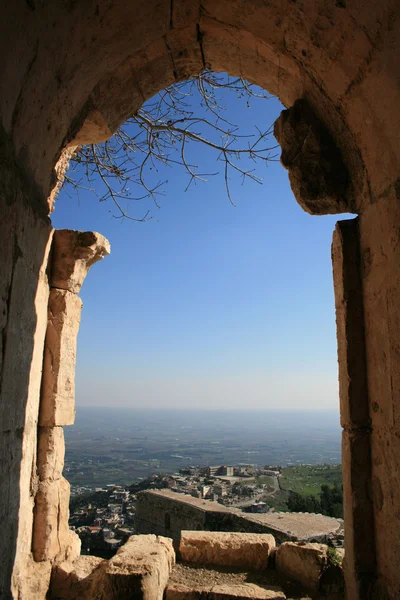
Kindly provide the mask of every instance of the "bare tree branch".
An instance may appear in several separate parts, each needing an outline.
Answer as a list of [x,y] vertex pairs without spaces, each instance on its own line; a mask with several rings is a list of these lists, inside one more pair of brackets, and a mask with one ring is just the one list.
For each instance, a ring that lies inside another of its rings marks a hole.
[[[176,83],[165,89],[143,105],[116,133],[110,140],[98,145],[87,145],[78,149],[64,183],[67,193],[73,190],[78,193],[80,189],[89,190],[97,195],[100,201],[112,201],[117,211],[116,218],[126,218],[139,222],[144,222],[152,218],[150,209],[144,211],[144,215],[139,217],[129,215],[129,202],[151,199],[156,207],[160,206],[157,198],[164,193],[168,180],[158,178],[158,172],[166,167],[181,167],[190,179],[184,191],[197,181],[206,182],[208,177],[218,176],[219,172],[201,173],[198,166],[188,156],[198,146],[206,147],[216,153],[215,164],[222,162],[225,187],[229,201],[234,205],[230,183],[230,176],[235,173],[241,176],[243,181],[248,179],[261,184],[263,179],[255,173],[257,166],[277,159],[276,144],[269,145],[268,139],[272,132],[272,126],[264,131],[255,126],[255,134],[241,134],[237,126],[225,116],[226,109],[218,96],[227,89],[248,106],[252,98],[268,99],[268,95],[242,78],[234,78],[206,70],[187,81]],[[254,162],[254,168],[243,167],[240,159]]]

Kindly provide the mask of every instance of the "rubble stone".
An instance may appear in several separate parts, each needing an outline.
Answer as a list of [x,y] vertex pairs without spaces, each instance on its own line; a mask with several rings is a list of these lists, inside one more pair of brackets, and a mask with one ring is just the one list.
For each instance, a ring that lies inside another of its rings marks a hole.
[[175,562],[175,554],[171,540],[160,536],[151,535],[143,536],[131,536],[127,543],[119,549],[116,555],[109,561],[104,561],[96,572],[96,576],[93,583],[93,596],[89,595],[87,600],[130,600],[134,598],[138,600],[162,600],[169,577]]
[[286,542],[277,548],[275,556],[276,562],[276,569],[283,576],[296,581],[303,585],[305,589],[313,593],[317,592],[319,588],[320,578],[323,571],[327,564],[327,546],[322,544],[314,543],[304,543]]
[[231,567],[256,570],[267,569],[270,554],[275,548],[275,538],[269,534],[238,533],[193,531],[182,531],[179,549],[181,559],[189,563]]

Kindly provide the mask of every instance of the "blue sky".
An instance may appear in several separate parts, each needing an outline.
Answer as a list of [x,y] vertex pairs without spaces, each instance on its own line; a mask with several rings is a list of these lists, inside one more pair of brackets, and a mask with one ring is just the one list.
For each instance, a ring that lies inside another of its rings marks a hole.
[[[336,340],[330,244],[335,222],[344,216],[309,216],[297,205],[290,188],[287,171],[276,161],[257,171],[264,179],[264,185],[232,179],[231,188],[236,207],[231,205],[226,195],[223,177],[216,177],[185,190],[188,180],[182,170],[170,169],[164,196],[160,198],[161,209],[152,209],[153,220],[143,224],[114,218],[115,210],[109,202],[100,203],[91,192],[81,191],[79,199],[60,192],[52,218],[54,227],[99,231],[111,241],[111,255],[93,267],[84,283],[81,294],[84,304],[79,340],[76,384],[78,406],[124,406],[156,408],[338,409]],[[252,101],[249,109],[231,93],[223,98],[228,108],[227,114],[244,130],[255,122],[266,128],[278,117],[282,107],[276,99]],[[212,171],[216,169],[215,154],[197,145],[192,158]]]

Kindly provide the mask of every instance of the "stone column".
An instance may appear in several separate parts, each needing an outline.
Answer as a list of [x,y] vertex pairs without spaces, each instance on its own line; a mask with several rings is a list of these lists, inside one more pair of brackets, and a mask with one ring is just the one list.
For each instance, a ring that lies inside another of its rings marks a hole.
[[110,252],[109,242],[98,233],[67,230],[59,230],[54,233],[49,266],[50,293],[48,307],[48,321],[45,342],[39,416],[37,469],[38,473],[38,489],[35,499],[33,534],[33,555],[36,562],[47,561],[60,562],[64,560],[73,560],[80,554],[80,539],[68,528],[70,487],[68,482],[62,476],[65,452],[63,426],[73,425],[75,416],[75,378],[76,344],[82,306],[82,302],[78,295],[85,277],[90,267]]
[[[337,222],[332,245],[338,346],[341,423],[343,428],[342,447],[346,559],[345,567],[347,595],[349,600],[361,600],[376,596],[368,595],[377,574],[373,504],[371,498],[371,421],[369,411],[363,292],[363,281],[360,269],[360,247],[358,219]],[[282,148],[281,163],[289,172],[290,183],[297,201],[303,209],[311,214],[336,214],[355,211],[358,201],[348,167],[332,134],[314,111],[310,103],[304,99],[298,99],[290,109],[283,111],[274,125],[274,134]]]
[[370,597],[376,575],[376,563],[374,514],[371,496],[371,421],[369,411],[367,371],[365,345],[365,327],[360,259],[358,218],[338,222],[333,236],[332,250],[338,347],[340,405],[342,432],[342,455],[345,527],[345,570],[347,599],[362,600]]

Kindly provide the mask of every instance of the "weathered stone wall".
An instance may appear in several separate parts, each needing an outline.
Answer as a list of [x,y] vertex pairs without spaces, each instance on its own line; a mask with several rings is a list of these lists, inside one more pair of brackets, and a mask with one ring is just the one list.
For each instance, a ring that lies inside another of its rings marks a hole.
[[[52,566],[58,562],[75,559],[81,550],[78,536],[69,530],[69,484],[62,476],[65,449],[62,425],[73,424],[75,414],[74,389],[76,346],[82,303],[76,294],[90,266],[109,252],[109,243],[98,234],[69,231],[53,231],[46,217],[33,219],[26,207],[9,249],[12,253],[10,265],[11,273],[2,272],[4,289],[3,334],[1,340],[1,357],[4,366],[1,382],[1,405],[2,443],[1,480],[4,487],[0,503],[0,515],[5,534],[1,539],[0,548],[3,564],[0,583],[0,598],[14,597],[44,599],[48,590]],[[38,247],[37,252],[32,254],[24,247],[25,237],[17,235],[19,227],[24,232],[39,229],[44,248]],[[17,203],[3,202],[4,214],[12,216],[12,210],[22,206]],[[13,173],[14,181],[5,181],[5,187],[13,185],[16,199],[21,192],[17,189],[18,173]],[[36,312],[29,313],[23,301],[31,294]],[[23,378],[24,368],[28,369],[28,378]],[[45,252],[44,263],[39,262]],[[25,396],[29,401],[24,407]],[[64,243],[67,238],[69,247]]]
[[52,185],[51,172],[65,143],[95,141],[107,138],[144,100],[176,79],[182,79],[206,66],[246,76],[279,97],[287,107],[303,96],[314,106],[344,150],[345,163],[362,171],[351,173],[360,194],[356,200],[358,206],[368,204],[370,191],[377,196],[397,178],[399,150],[394,133],[399,126],[399,116],[393,109],[398,98],[396,57],[399,43],[396,0],[330,3],[325,0],[299,1],[287,7],[278,0],[266,3],[255,0],[176,0],[172,3],[165,0],[125,2],[118,0],[111,5],[105,0],[99,2],[77,3],[25,2],[2,7],[4,28],[0,40],[3,59],[0,68],[1,80],[8,83],[2,94],[0,112],[5,130],[12,138],[18,158],[47,196]]
[[[358,333],[364,337],[365,369],[347,374],[340,368],[342,402],[353,403],[353,386],[345,383],[358,381],[355,402],[367,407],[365,435],[360,434],[360,423],[346,422],[344,435],[346,520],[352,528],[358,503],[351,499],[356,467],[365,473],[358,492],[369,506],[373,557],[363,558],[364,549],[346,553],[352,564],[347,573],[354,600],[359,596],[359,561],[371,561],[371,580],[376,579],[380,594],[392,599],[400,597],[400,571],[396,565],[400,550],[400,537],[394,524],[398,522],[400,489],[399,446],[400,329],[399,234],[400,111],[399,68],[400,22],[398,0],[358,1],[297,0],[288,4],[275,0],[175,0],[59,2],[29,0],[25,2],[3,3],[0,9],[1,143],[1,270],[0,281],[1,303],[0,405],[1,415],[2,525],[0,590],[10,590],[15,554],[14,587],[19,578],[17,564],[30,554],[33,501],[36,490],[36,430],[47,307],[46,265],[51,228],[47,215],[57,177],[55,170],[64,147],[106,139],[144,100],[173,81],[200,71],[205,66],[244,76],[276,94],[287,107],[304,98],[312,113],[300,112],[298,122],[288,117],[281,140],[292,139],[293,149],[301,150],[299,158],[286,147],[283,159],[298,199],[310,212],[358,212],[358,245],[362,316]],[[370,460],[356,459],[356,440],[367,440]],[[339,186],[332,179],[331,161],[340,168]],[[305,176],[309,167],[319,185],[314,191],[313,179]],[[345,349],[348,340],[346,330],[339,342]],[[293,124],[299,135],[291,138]]]
[[50,289],[48,304],[48,318],[44,349],[38,426],[38,446],[37,467],[38,487],[35,498],[32,549],[34,560],[38,562],[49,561],[53,564],[68,560],[73,561],[80,554],[80,541],[78,536],[68,528],[69,512],[70,488],[68,481],[62,477],[65,449],[63,427],[74,423],[75,415],[75,375],[77,338],[83,304],[78,295],[85,277],[91,265],[104,257],[111,250],[108,241],[98,233],[66,230],[55,230],[53,237],[48,270]]
[[[179,540],[181,530],[207,530],[206,521],[207,513],[202,507],[202,501],[197,501],[193,498],[190,504],[177,501],[173,498],[179,494],[172,495],[156,494],[149,492],[138,493],[137,498],[135,520],[135,529],[137,533],[162,535],[173,538],[175,541]],[[229,514],[228,511],[221,510],[220,515]]]
[[[320,515],[304,514],[295,515],[291,513],[286,514],[260,515],[245,514],[238,509],[227,507],[214,502],[200,499],[166,490],[146,491],[138,494],[135,521],[136,533],[145,534],[153,533],[172,537],[175,541],[179,541],[181,532],[185,530],[194,530],[236,532],[272,534],[278,544],[285,541],[310,540],[316,540],[325,541],[327,536],[340,528],[342,524],[338,520]],[[300,523],[306,523],[303,528]]]
[[373,499],[377,574],[379,588],[376,594],[387,594],[389,598],[400,597],[400,574],[396,575],[396,566],[400,552],[399,520],[400,516],[400,341],[400,247],[399,243],[400,203],[399,185],[395,182],[382,193],[376,204],[371,204],[360,219],[360,266],[362,278],[366,348],[368,403],[371,425],[371,479],[368,483],[368,492]]
[[[40,204],[37,192],[16,166],[10,142],[2,130],[0,136],[0,170],[1,174],[0,197],[0,413],[0,520],[2,531],[0,538],[0,598],[9,598],[11,584],[11,574],[15,563],[14,585],[19,585],[22,570],[27,583],[30,578],[33,506],[37,486],[36,465],[37,427],[44,342],[47,323],[47,305],[49,290],[46,269],[52,234],[51,224]],[[50,569],[43,565],[40,576],[45,581],[49,581]]]
[[337,322],[341,413],[341,423],[343,428],[342,457],[344,480],[344,506],[346,522],[346,556],[349,594],[362,597],[368,597],[369,589],[373,586],[376,570],[375,532],[373,499],[370,492],[371,470],[371,436],[372,432],[368,398],[367,371],[364,322],[364,308],[360,266],[359,218],[351,220],[338,222],[333,238],[332,251]]
[[[332,249],[334,272],[339,353],[339,370],[341,409],[341,419],[343,430],[342,456],[344,480],[344,500],[346,531],[346,570],[349,590],[354,594],[367,595],[367,589],[377,586],[374,592],[378,597],[395,597],[400,594],[400,584],[394,576],[396,557],[400,555],[400,542],[396,523],[400,514],[399,500],[394,491],[400,487],[399,446],[400,426],[397,407],[400,388],[398,339],[400,335],[400,325],[398,311],[400,292],[398,273],[400,268],[399,231],[395,224],[400,216],[395,184],[383,194],[385,206],[381,206],[382,214],[374,203],[357,220],[339,222],[336,228]],[[356,575],[350,578],[350,570]]]

